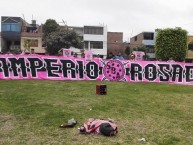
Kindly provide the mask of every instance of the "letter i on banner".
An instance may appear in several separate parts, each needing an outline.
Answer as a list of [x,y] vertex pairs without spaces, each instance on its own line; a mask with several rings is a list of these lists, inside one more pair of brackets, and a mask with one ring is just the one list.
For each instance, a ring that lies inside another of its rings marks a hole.
[[85,53],[85,60],[87,61],[91,61],[93,58],[93,54],[91,50],[86,50]]
[[63,56],[66,57],[70,57],[71,55],[71,51],[72,50],[63,48]]

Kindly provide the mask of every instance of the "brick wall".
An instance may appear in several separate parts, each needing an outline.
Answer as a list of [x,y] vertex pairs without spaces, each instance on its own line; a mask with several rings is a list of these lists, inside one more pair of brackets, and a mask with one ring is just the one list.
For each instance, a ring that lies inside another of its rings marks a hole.
[[130,47],[133,48],[134,48],[143,44],[142,42],[143,40],[143,33],[141,33],[131,38],[130,39]]
[[118,52],[121,52],[123,55],[124,51],[123,36],[123,32],[108,32],[107,35],[107,51],[108,53],[111,52],[116,55]]

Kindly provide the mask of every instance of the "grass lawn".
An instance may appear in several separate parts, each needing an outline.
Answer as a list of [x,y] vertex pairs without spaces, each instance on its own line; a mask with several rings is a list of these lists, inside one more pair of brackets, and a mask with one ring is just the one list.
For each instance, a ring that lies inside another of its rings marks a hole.
[[[6,81],[2,80],[0,82],[0,145],[24,145],[22,144],[37,145],[52,144],[57,145],[73,145],[77,144],[94,145],[92,144],[101,145],[105,144],[114,145],[139,145],[143,144],[152,145],[193,145],[193,86],[173,85],[154,83],[137,83],[115,82],[102,82],[103,83],[107,84],[108,94],[104,96],[96,95],[95,92],[96,84],[102,83],[95,81],[59,81],[15,80]],[[89,118],[110,118],[115,120],[118,126],[119,132],[116,137],[106,137],[98,135],[87,135],[79,134],[77,128]],[[58,127],[63,123],[67,122],[67,119],[75,118],[78,122],[75,128],[64,129]],[[145,138],[147,142],[141,142],[137,140],[141,138]]]

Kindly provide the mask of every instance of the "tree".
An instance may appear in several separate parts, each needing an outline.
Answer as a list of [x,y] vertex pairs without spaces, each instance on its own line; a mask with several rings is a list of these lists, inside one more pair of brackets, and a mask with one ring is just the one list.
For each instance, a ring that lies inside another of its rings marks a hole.
[[67,48],[67,49],[71,47],[82,48],[82,44],[80,39],[78,35],[75,31],[68,29],[65,27],[60,27],[57,31],[51,32],[50,35],[47,36],[45,41],[46,43],[46,47],[47,45],[46,49],[49,54],[53,55],[57,54],[60,49],[63,48]]
[[49,20],[46,20],[45,24],[43,26],[43,31],[45,39],[46,39],[46,38],[49,34],[58,30],[60,26],[59,25],[56,21],[52,19],[47,19]]
[[158,31],[156,39],[155,49],[155,53],[156,59],[161,59],[165,61],[169,60],[171,58],[176,61],[184,61],[186,56],[187,48],[187,31],[180,28],[166,28],[168,29],[158,30]]
[[59,50],[62,48],[68,48],[73,47],[82,48],[83,46],[79,37],[77,33],[74,31],[70,29],[68,29],[68,26],[60,26],[56,21],[52,19],[48,19],[44,25],[43,26],[43,31],[44,35],[43,40],[43,45],[47,46],[46,47],[46,50],[49,54],[54,55],[58,53],[58,49]]

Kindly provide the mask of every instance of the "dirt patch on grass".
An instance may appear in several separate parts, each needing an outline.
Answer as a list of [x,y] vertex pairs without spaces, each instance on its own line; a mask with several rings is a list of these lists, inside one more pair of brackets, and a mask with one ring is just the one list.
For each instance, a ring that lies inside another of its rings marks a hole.
[[16,119],[13,115],[9,114],[4,114],[0,115],[0,130],[1,132],[5,132],[5,133],[10,131],[14,129],[14,126]]

